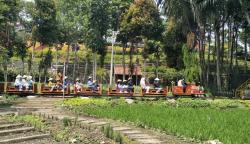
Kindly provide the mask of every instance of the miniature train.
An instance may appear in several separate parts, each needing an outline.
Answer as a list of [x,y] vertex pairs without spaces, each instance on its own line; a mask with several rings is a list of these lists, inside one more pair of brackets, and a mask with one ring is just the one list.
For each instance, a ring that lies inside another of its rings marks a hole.
[[57,95],[74,96],[116,96],[120,97],[124,96],[125,97],[140,96],[144,97],[148,96],[155,97],[164,97],[168,96],[169,93],[172,93],[173,96],[191,96],[196,97],[205,96],[205,94],[204,90],[200,90],[200,87],[195,85],[196,84],[187,84],[186,88],[184,90],[183,87],[178,86],[174,86],[168,87],[161,89],[158,93],[156,89],[151,89],[147,92],[143,89],[142,88],[140,93],[128,92],[121,92],[115,88],[109,88],[108,87],[107,92],[104,92],[101,85],[100,86],[97,90],[93,90],[89,88],[83,87],[79,92],[74,86],[74,88],[69,86],[63,90],[56,90],[58,89],[51,90],[51,88],[42,84],[39,87],[37,83],[34,83],[32,89],[28,90],[24,89],[20,90],[14,86],[10,83],[0,83],[0,93],[12,94],[21,95]]

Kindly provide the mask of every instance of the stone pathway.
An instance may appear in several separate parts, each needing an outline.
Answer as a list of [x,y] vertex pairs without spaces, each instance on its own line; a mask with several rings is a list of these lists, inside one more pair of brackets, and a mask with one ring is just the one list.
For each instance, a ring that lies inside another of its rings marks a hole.
[[1,112],[0,115],[0,144],[12,143],[16,143],[35,144],[41,144],[56,143],[50,135],[42,132],[38,131],[33,127],[28,126],[22,123],[13,123],[6,120],[4,116],[8,114],[16,114],[14,113],[10,111],[11,112]]
[[[136,143],[143,144],[180,144],[184,144],[195,143],[193,142],[187,141],[176,137],[171,135],[169,135],[151,130],[140,128],[137,127],[132,125],[126,124],[116,121],[98,118],[87,116],[78,116],[77,120],[80,124],[101,127],[105,125],[109,125],[114,128],[112,129],[115,131],[125,136]],[[27,99],[27,101],[23,103],[17,105],[12,108],[14,108],[18,109],[20,111],[29,111],[36,115],[42,115],[46,117],[61,119],[67,118],[76,120],[75,116],[69,113],[67,113],[59,109],[58,109],[54,106],[56,102],[57,102],[63,99],[53,98],[33,98],[31,99]]]

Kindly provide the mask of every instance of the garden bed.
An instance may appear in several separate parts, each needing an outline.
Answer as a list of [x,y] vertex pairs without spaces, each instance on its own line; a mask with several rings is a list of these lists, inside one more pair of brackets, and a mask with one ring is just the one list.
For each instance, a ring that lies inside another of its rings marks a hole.
[[203,141],[217,139],[224,143],[250,143],[249,133],[250,135],[250,110],[244,104],[237,100],[197,100],[186,99],[163,101],[135,101],[131,104],[127,104],[124,99],[117,100],[95,99],[70,99],[63,103],[64,108],[77,112],[99,117],[103,117],[128,122],[132,122],[142,127],[148,127],[161,130],[167,133],[192,138]]

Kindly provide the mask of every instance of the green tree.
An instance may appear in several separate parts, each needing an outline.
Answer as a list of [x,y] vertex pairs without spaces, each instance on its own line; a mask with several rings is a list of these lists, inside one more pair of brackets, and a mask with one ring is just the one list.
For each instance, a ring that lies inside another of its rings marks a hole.
[[136,48],[135,49],[135,44],[143,40],[144,39],[158,39],[161,37],[162,27],[162,23],[158,10],[156,6],[152,0],[135,0],[133,4],[131,4],[128,10],[123,14],[121,18],[120,29],[120,33],[118,37],[118,39],[124,43],[129,42],[131,43],[130,50],[130,74],[134,73],[133,72],[133,65],[132,61],[134,52]]
[[89,17],[88,29],[89,29],[86,36],[86,41],[85,41],[87,45],[92,51],[94,54],[93,71],[93,75],[96,80],[96,70],[97,64],[96,60],[97,58],[96,54],[99,54],[100,56],[100,65],[102,68],[104,64],[104,60],[106,53],[106,42],[105,38],[107,35],[107,31],[110,27],[110,14],[109,7],[110,9],[110,4],[108,0],[102,0],[96,1],[92,0],[90,4]]
[[[58,38],[57,44],[58,42],[62,47],[65,42],[68,46],[67,48],[66,65],[66,74],[68,74],[69,62],[70,56],[69,54],[71,45],[74,45],[82,41],[86,34],[87,29],[89,8],[90,1],[72,0],[58,0],[57,2],[56,0],[57,14],[58,27],[59,31]],[[76,55],[77,54],[75,50],[75,57]],[[73,76],[74,74],[76,72],[73,72]],[[59,48],[55,49],[58,50],[58,49]]]
[[15,53],[18,58],[19,56],[22,62],[22,74],[24,74],[24,68],[25,70],[24,61],[27,55],[27,50],[26,41],[19,36],[20,37],[16,37],[15,42]]
[[44,45],[47,44],[51,45],[55,43],[57,39],[57,35],[58,33],[57,28],[56,13],[56,9],[55,2],[50,0],[35,0],[35,8],[36,12],[33,14],[33,18],[35,22],[36,31],[34,32],[35,36],[40,43]]
[[15,25],[18,19],[18,14],[20,10],[19,4],[19,0],[6,1],[1,0],[0,3],[0,38],[0,58],[2,61],[2,63],[4,71],[4,78],[6,83],[7,81],[7,71],[9,59],[13,56],[13,48],[15,44],[16,31],[15,30]]

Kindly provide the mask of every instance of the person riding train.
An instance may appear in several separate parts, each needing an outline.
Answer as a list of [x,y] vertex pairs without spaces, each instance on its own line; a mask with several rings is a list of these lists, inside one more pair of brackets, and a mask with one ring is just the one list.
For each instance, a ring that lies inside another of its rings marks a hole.
[[55,83],[53,82],[53,78],[49,78],[48,81],[48,88],[49,86],[51,93],[53,91],[55,87]]
[[127,80],[124,79],[122,83],[122,91],[123,93],[127,93],[128,91],[128,89]]
[[22,91],[22,85],[23,87],[22,82],[22,76],[21,75],[17,75],[14,85],[18,90],[19,88],[19,91]]
[[82,91],[83,84],[81,83],[79,78],[77,78],[75,84],[75,88],[77,91],[78,92]]
[[121,94],[123,91],[123,87],[122,82],[119,78],[117,81],[117,87],[116,85],[117,92],[118,90]]
[[131,77],[129,77],[128,82],[128,89],[127,89],[129,93],[130,93],[134,92],[133,81]]
[[149,93],[150,87],[151,86],[147,86],[146,83],[145,77],[142,77],[140,81],[140,85],[142,89],[146,91],[146,93]]
[[28,89],[31,90],[33,89],[33,83],[32,76],[27,76],[27,79]]
[[179,80],[177,84],[177,86],[184,88],[183,89],[184,94],[186,91],[186,83],[184,78],[183,78]]
[[163,89],[160,87],[160,79],[159,78],[155,78],[154,81],[153,86],[154,84],[154,89],[157,90],[156,93],[161,93],[159,92]]

